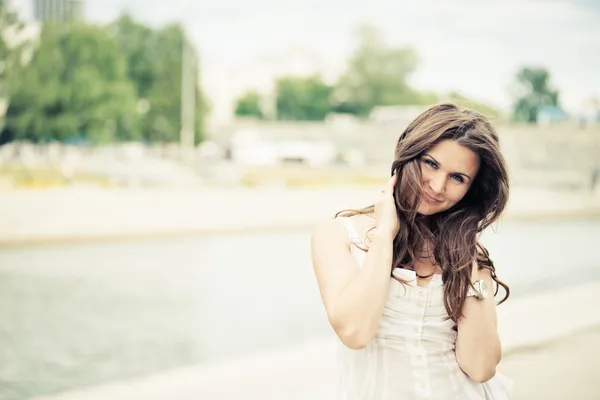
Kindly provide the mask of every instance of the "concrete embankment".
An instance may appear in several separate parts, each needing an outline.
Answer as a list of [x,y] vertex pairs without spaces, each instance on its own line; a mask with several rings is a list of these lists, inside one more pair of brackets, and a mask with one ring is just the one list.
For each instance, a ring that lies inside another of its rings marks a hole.
[[[498,370],[514,380],[515,399],[595,399],[600,398],[600,388],[597,384],[600,375],[600,315],[595,308],[600,302],[600,282],[591,282],[584,285],[509,301],[498,308],[499,327],[505,356]],[[92,388],[41,398],[37,400],[68,400],[133,399],[154,400],[221,399],[289,399],[324,400],[333,398],[336,339],[332,337],[267,354],[251,355],[238,359],[183,368],[131,381],[119,382]],[[539,392],[541,397],[532,397]]]
[[[276,188],[254,189],[191,189],[187,190],[143,189],[110,190],[93,188],[11,191],[0,193],[0,245],[8,245],[89,240],[135,238],[150,235],[171,235],[289,229],[305,229],[345,208],[359,208],[373,203],[378,193],[377,187],[361,188],[285,189]],[[514,188],[505,218],[532,219],[551,219],[600,218],[600,197],[578,192],[557,192]]]

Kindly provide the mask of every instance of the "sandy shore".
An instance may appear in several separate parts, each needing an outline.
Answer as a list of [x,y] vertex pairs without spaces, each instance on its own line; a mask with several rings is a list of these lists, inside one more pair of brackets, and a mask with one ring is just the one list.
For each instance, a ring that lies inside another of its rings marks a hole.
[[[511,400],[533,400],[537,399],[552,400],[600,400],[600,325],[542,345],[522,349],[505,355],[499,367],[499,371],[513,380],[514,384]],[[319,368],[308,371],[300,368],[284,371],[295,377],[295,384],[274,381],[268,386],[262,386],[260,382],[252,384],[246,376],[252,376],[252,370],[240,371],[247,379],[240,378],[239,382],[225,382],[217,380],[215,385],[203,385],[213,387],[220,386],[221,390],[168,390],[138,391],[134,394],[130,392],[126,397],[119,397],[119,391],[103,390],[95,392],[83,392],[45,397],[37,400],[84,400],[125,399],[130,400],[169,399],[176,398],[180,400],[205,399],[225,400],[241,398],[261,400],[266,399],[329,400],[333,398],[330,381],[333,377],[331,370]],[[180,376],[182,382],[192,378]],[[190,385],[182,383],[180,389]],[[323,351],[315,348],[312,352]],[[308,351],[307,358],[312,355]]]
[[[342,208],[359,208],[373,203],[378,194],[377,188],[339,188],[296,189],[274,188],[250,189],[117,189],[75,188],[44,190],[20,190],[0,192],[0,245],[8,245],[60,241],[96,240],[100,239],[193,233],[210,233],[268,229],[294,229],[311,227],[318,221],[329,218]],[[541,190],[514,188],[504,218],[600,218],[600,197],[581,192],[552,192]]]
[[600,326],[542,345],[520,350],[505,357],[499,368],[504,373],[514,380],[513,400],[532,400],[536,399],[553,400],[600,400]]

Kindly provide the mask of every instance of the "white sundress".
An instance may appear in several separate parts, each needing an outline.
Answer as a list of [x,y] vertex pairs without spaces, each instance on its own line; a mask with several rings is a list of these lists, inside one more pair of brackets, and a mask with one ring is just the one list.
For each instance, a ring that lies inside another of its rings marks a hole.
[[[426,400],[507,400],[512,386],[511,380],[499,374],[486,383],[473,382],[459,367],[454,352],[457,333],[453,328],[455,324],[448,316],[443,303],[443,283],[440,274],[434,275],[426,288],[417,286],[415,271],[396,268],[395,275],[409,282],[406,286],[391,277],[388,297],[376,335],[364,349],[351,350],[339,342],[337,400]],[[357,244],[362,244],[350,218],[343,218],[351,241]],[[355,246],[351,246],[351,251],[360,266],[367,254]]]

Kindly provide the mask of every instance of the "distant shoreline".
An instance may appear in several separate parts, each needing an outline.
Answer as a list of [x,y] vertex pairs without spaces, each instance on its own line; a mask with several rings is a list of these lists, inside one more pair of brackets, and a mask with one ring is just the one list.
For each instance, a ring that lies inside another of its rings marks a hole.
[[[359,208],[373,203],[378,192],[375,187],[361,188],[325,188],[303,189],[270,188],[252,189],[226,188],[161,190],[153,189],[106,190],[84,188],[65,190],[33,190],[0,193],[0,248],[43,245],[150,240],[189,236],[291,232],[309,230],[320,221],[332,218],[340,209]],[[600,197],[580,192],[558,192],[517,187],[503,216],[504,221],[600,220]]]
[[[104,243],[145,241],[146,240],[157,241],[161,239],[169,239],[202,236],[232,235],[278,233],[286,233],[310,230],[315,224],[316,223],[271,225],[227,228],[200,228],[188,230],[183,230],[123,233],[112,233],[101,235],[88,235],[56,236],[17,238],[4,238],[0,239],[0,249],[24,247],[62,245],[74,245]],[[559,213],[521,213],[508,214],[503,217],[503,221],[565,221],[600,220],[600,207],[596,209],[571,211]]]

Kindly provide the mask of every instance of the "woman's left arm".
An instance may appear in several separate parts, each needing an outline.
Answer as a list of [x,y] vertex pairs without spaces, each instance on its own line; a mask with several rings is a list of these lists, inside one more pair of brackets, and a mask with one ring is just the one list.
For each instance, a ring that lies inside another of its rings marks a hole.
[[497,319],[496,306],[490,269],[485,268],[479,269],[474,261],[471,276],[471,282],[483,279],[488,289],[488,297],[481,300],[472,296],[466,298],[462,312],[462,316],[458,322],[458,333],[455,350],[457,361],[460,367],[473,381],[484,382],[492,378],[501,359],[501,345],[497,328]]

